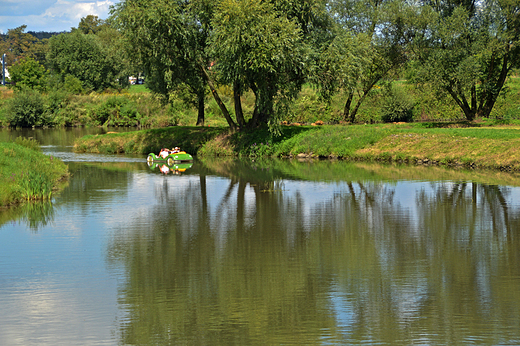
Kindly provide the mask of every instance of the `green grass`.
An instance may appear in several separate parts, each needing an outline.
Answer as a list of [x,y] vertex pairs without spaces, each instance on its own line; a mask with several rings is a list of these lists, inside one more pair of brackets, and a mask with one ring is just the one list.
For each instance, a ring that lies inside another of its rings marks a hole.
[[175,127],[118,134],[86,137],[76,141],[75,150],[80,151],[112,153],[122,152],[146,154],[162,147],[180,146],[188,152],[203,157],[228,156],[251,157],[325,157],[360,160],[403,161],[407,162],[424,161],[434,162],[438,164],[488,167],[520,171],[520,126],[487,126],[481,125],[468,127],[467,123],[442,123],[436,128],[434,124],[416,123],[400,125],[388,124],[335,126],[331,125],[317,126],[281,126],[281,136],[274,136],[266,129],[257,129],[253,131],[232,133],[225,127]]
[[129,93],[151,93],[151,91],[143,84],[134,84],[136,85],[131,85],[128,90]]
[[41,153],[38,143],[33,140],[21,138],[17,138],[16,142],[0,143],[0,207],[29,200],[33,200],[50,199],[60,180],[68,175],[67,166],[59,160]]
[[220,127],[173,126],[175,127],[151,129],[122,133],[115,133],[104,135],[90,135],[76,140],[74,146],[74,151],[79,152],[90,152],[110,154],[119,153],[147,154],[151,152],[158,152],[162,148],[166,147],[171,148],[177,146],[189,153],[194,153],[198,152],[202,145],[212,139],[228,131],[227,128]]

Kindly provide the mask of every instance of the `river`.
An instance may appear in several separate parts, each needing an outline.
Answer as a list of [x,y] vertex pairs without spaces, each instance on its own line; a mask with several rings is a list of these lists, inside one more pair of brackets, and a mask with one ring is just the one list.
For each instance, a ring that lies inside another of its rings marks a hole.
[[204,159],[163,175],[158,167],[149,167],[144,156],[77,154],[70,150],[75,136],[103,132],[99,129],[0,131],[0,141],[22,135],[39,139],[44,152],[66,161],[72,175],[64,190],[49,202],[34,203],[0,212],[0,345],[467,345],[520,345],[520,176],[492,171],[451,170],[439,167],[387,165],[325,161],[315,162],[272,160],[255,161]]

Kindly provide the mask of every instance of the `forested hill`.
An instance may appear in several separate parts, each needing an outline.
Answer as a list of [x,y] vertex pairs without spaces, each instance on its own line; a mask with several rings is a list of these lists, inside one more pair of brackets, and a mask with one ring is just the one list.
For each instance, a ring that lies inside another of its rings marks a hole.
[[[58,35],[62,33],[66,33],[68,31],[56,32],[47,32],[41,31],[37,32],[31,31],[26,32],[31,35],[40,40],[50,38],[50,37]],[[7,34],[0,33],[0,40],[5,40],[7,35]]]
[[28,31],[27,33],[41,40],[43,39],[47,39],[53,36],[55,36],[65,32],[67,31],[57,32],[47,32],[39,31],[41,32]]

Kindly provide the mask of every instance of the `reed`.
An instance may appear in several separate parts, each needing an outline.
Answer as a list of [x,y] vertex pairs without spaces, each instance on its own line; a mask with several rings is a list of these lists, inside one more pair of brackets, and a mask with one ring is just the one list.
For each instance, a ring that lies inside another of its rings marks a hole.
[[16,142],[0,143],[0,207],[29,200],[47,200],[51,198],[53,193],[57,188],[60,181],[68,176],[68,170],[66,165],[59,160],[42,153],[39,146],[35,140],[18,137]]

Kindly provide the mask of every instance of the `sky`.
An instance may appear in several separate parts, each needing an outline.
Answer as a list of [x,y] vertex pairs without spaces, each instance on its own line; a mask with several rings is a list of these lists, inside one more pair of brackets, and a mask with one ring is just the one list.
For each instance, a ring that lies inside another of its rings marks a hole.
[[107,19],[110,7],[120,0],[102,0],[98,1],[86,0],[0,0],[0,33],[6,34],[9,29],[13,29],[25,24],[27,27],[24,32],[33,31],[37,32],[39,31],[54,32],[69,31],[73,27],[77,27],[81,18],[85,17],[90,14],[98,16],[101,19]]

